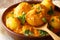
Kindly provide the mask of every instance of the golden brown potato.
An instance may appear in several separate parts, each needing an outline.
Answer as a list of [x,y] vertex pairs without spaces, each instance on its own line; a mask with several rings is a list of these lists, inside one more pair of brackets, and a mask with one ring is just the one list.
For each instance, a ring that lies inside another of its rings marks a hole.
[[13,16],[13,11],[9,12],[8,11],[8,15],[7,13],[6,18],[13,17],[14,15]]
[[51,6],[54,10],[54,5],[52,1],[53,0],[43,0],[41,4],[42,4],[48,8],[49,10],[50,8]]
[[[45,6],[38,4],[35,5],[31,8],[33,9],[29,11],[26,15],[26,20],[28,23],[29,24],[33,26],[38,26],[44,24],[44,21],[43,23],[42,18],[46,16],[47,12],[47,10]],[[43,18],[43,20],[44,20],[44,19]]]
[[26,20],[30,25],[37,26],[41,24],[42,24],[42,23],[39,18],[40,17],[36,14],[35,10],[32,10],[28,12],[26,16]]
[[34,26],[38,26],[43,24],[44,22],[43,23],[42,18],[45,16],[43,15],[45,14],[41,13],[38,14],[34,8],[33,10],[29,11],[26,16],[26,20],[30,25]]
[[6,26],[12,30],[14,30],[18,27],[21,27],[20,22],[17,18],[11,17],[10,17],[6,19]]
[[16,17],[21,16],[23,12],[27,13],[31,8],[31,5],[26,2],[23,2],[19,4],[14,10],[14,16]]
[[33,6],[32,9],[36,9],[38,11],[42,11],[45,12],[43,11],[47,12],[48,11],[46,7],[45,6],[40,4],[37,4]]
[[51,26],[56,29],[60,29],[60,16],[52,16],[50,23]]

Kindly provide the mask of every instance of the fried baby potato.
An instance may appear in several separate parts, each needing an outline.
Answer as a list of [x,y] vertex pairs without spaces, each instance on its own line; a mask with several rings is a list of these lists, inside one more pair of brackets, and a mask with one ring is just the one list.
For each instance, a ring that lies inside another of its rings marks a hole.
[[[45,19],[43,19],[46,16],[47,12],[46,10],[47,10],[45,6],[38,4],[35,5],[32,7],[32,10],[29,11],[28,13],[26,14],[26,21],[28,22],[28,24],[32,25],[32,26],[38,26],[44,24],[45,23],[43,20],[45,20]],[[42,20],[43,19],[43,20]]]
[[29,11],[26,16],[26,20],[28,23],[29,24],[33,26],[38,26],[43,24],[44,22],[43,23],[42,19],[44,16],[44,14],[40,13],[38,14],[36,10],[35,9],[30,11]]
[[6,26],[12,30],[14,30],[18,27],[21,27],[20,22],[17,18],[11,17],[10,17],[6,19]]
[[45,6],[40,4],[37,4],[33,6],[32,9],[36,9],[37,13],[40,13],[40,15],[43,14],[43,16],[47,16],[48,14],[47,15],[48,10]]
[[17,17],[21,16],[23,12],[27,13],[31,8],[31,5],[26,2],[23,2],[19,4],[14,10],[14,16]]
[[51,6],[54,10],[54,5],[52,1],[53,0],[44,0],[40,3],[43,5],[47,8],[50,9]]
[[37,9],[42,8],[46,9],[47,8],[43,5],[41,4],[37,4],[33,6],[32,9]]
[[60,29],[60,16],[52,16],[51,21],[50,19],[50,24],[53,28],[58,29]]

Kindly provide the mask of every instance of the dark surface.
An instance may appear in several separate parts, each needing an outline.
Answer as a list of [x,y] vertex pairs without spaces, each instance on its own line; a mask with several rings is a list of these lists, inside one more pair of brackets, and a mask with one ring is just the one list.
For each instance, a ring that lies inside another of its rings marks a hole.
[[[10,7],[3,13],[2,18],[2,24],[3,26],[6,30],[8,34],[16,40],[53,40],[50,36],[40,37],[28,37],[21,34],[17,34],[10,30],[6,27],[5,23],[4,19],[5,21],[5,17],[9,11],[10,11],[18,5],[20,3],[13,5]],[[28,1],[28,3],[31,3],[29,4],[34,3],[40,3],[37,1]],[[56,7],[57,11],[59,8],[57,9]],[[58,34],[59,34],[59,33],[58,32]]]

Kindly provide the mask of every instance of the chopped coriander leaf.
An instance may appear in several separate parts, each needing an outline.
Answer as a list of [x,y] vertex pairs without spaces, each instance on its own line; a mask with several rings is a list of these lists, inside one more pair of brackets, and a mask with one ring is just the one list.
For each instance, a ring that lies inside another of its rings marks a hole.
[[48,12],[49,16],[50,15],[54,14],[54,12],[52,8],[52,6],[51,6],[49,11]]
[[48,33],[42,30],[39,30],[40,36],[46,36]]
[[21,21],[23,25],[25,22],[25,14],[23,14],[21,18]]
[[53,22],[54,22],[54,19],[50,20]]
[[25,34],[29,34],[29,30],[25,30]]
[[25,22],[25,13],[23,11],[22,16],[19,16],[18,19],[22,21],[21,22],[22,26]]
[[40,10],[42,8],[39,7],[36,9]]
[[47,22],[46,18],[44,16],[42,19],[43,22]]
[[16,18],[18,18],[20,21],[21,17],[22,16],[20,16]]
[[26,36],[31,35],[34,33],[29,30],[25,30],[25,32],[24,32]]
[[35,13],[39,14],[41,12],[41,8],[39,7],[37,7],[38,11]]
[[25,32],[24,32],[27,37],[29,34],[29,30],[25,30]]

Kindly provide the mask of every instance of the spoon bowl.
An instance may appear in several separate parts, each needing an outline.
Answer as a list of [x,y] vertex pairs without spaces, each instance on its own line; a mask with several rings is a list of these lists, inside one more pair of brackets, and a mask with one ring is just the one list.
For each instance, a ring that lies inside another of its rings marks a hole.
[[47,22],[45,25],[39,28],[34,28],[36,29],[43,30],[47,32],[54,40],[60,40],[60,37],[58,36],[47,28],[48,24]]

